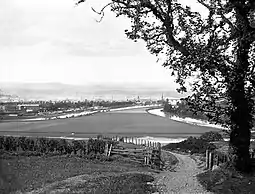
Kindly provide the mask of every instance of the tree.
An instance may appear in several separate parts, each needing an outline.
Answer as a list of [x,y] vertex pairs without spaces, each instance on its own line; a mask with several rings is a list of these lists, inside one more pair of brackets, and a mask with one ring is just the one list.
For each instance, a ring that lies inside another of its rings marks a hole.
[[[230,148],[229,152],[233,163],[237,170],[244,171],[250,170],[250,158],[249,151],[252,123],[252,115],[254,112],[254,101],[251,96],[254,95],[255,81],[255,64],[254,60],[255,54],[255,16],[254,12],[255,2],[252,0],[197,0],[198,3],[205,8],[204,14],[192,11],[191,7],[182,5],[179,0],[111,0],[98,14],[104,15],[104,10],[109,7],[117,16],[124,16],[130,19],[132,23],[131,28],[125,31],[128,38],[136,41],[140,39],[145,41],[147,45],[147,49],[162,60],[163,66],[172,70],[172,75],[176,76],[176,81],[180,86],[177,92],[185,92],[189,89],[194,93],[187,98],[191,110],[194,112],[203,111],[211,122],[218,123],[230,129]],[[83,3],[86,0],[79,0],[77,4]],[[223,99],[226,102],[224,106],[220,103]],[[225,115],[223,120],[221,115]]]

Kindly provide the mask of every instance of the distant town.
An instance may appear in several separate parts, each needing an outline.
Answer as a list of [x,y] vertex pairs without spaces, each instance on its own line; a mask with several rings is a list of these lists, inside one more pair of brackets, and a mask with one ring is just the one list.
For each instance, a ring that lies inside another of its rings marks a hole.
[[146,98],[142,98],[138,95],[136,98],[123,100],[108,100],[100,99],[86,100],[88,99],[80,100],[73,100],[69,99],[52,101],[53,100],[21,100],[18,96],[4,95],[2,94],[0,97],[0,120],[26,119],[45,118],[56,118],[60,116],[67,116],[64,118],[76,116],[71,114],[75,114],[81,116],[84,114],[76,114],[79,113],[84,113],[84,111],[88,113],[101,112],[106,112],[112,109],[123,108],[127,107],[140,106],[162,106],[166,102],[170,104],[174,105],[181,99],[175,98],[167,98],[162,95],[157,99]]

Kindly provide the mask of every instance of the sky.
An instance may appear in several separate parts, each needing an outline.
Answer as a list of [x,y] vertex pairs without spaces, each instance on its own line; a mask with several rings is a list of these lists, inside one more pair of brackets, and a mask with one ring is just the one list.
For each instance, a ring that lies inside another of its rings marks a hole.
[[116,18],[114,14],[107,10],[104,19],[100,24],[95,20],[100,18],[91,9],[92,6],[98,10],[109,1],[107,0],[89,0],[76,8],[74,0],[0,0],[0,82],[24,82],[29,83],[56,82],[68,84],[115,83],[126,83],[165,84],[173,88],[177,86],[174,82],[169,70],[161,66],[161,64],[156,62],[157,58],[149,53],[146,49],[145,44],[141,41],[136,43],[126,38],[124,30],[130,28],[130,23],[128,19],[121,17]]

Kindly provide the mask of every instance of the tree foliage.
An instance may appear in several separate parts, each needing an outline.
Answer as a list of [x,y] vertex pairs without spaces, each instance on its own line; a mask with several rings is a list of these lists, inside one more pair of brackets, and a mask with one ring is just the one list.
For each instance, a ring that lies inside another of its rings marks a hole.
[[222,135],[220,133],[213,131],[209,131],[211,132],[207,132],[201,135],[200,138],[201,139],[208,142],[218,141],[222,141],[223,139]]
[[176,102],[178,103],[174,106],[168,103],[165,103],[164,108],[163,107],[164,112],[170,113],[170,115],[174,115],[183,118],[188,117],[201,120],[207,120],[207,118],[204,113],[200,111],[194,112],[191,111],[188,105],[186,100],[182,100],[181,102]]
[[[231,129],[230,139],[231,151],[233,154],[233,163],[239,170],[243,171],[248,170],[249,162],[250,131],[253,126],[252,121],[252,115],[254,111],[255,69],[255,64],[254,60],[255,54],[255,2],[252,0],[197,0],[196,2],[204,8],[203,13],[193,11],[190,6],[186,6],[178,0],[112,0],[98,13],[103,16],[104,11],[108,6],[117,16],[124,16],[130,19],[132,23],[131,28],[125,31],[128,38],[135,41],[140,39],[145,41],[148,49],[151,53],[159,57],[162,62],[163,66],[172,70],[172,75],[176,76],[176,82],[180,84],[179,92],[185,92],[190,89],[193,93],[187,100],[193,112],[203,111],[211,122],[218,123]],[[78,4],[83,2],[86,0],[79,0]],[[223,104],[220,102],[227,102]]]

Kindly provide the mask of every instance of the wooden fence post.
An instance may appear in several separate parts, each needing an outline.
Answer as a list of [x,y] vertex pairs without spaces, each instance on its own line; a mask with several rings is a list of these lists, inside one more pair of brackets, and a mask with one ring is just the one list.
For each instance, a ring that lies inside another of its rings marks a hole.
[[112,148],[112,144],[111,143],[109,151],[107,156],[110,157],[111,152]]
[[148,149],[147,152],[147,158],[148,156],[147,165],[151,164],[150,163],[150,149]]
[[144,164],[146,165],[147,162],[146,157],[146,153],[145,151],[144,158]]
[[223,163],[227,162],[226,161],[226,155],[224,153],[223,158]]
[[158,149],[159,159],[161,159],[161,143],[158,142]]
[[152,155],[153,149],[150,148],[149,151],[149,164],[152,164]]
[[219,166],[219,155],[217,153],[216,158],[216,165]]
[[209,155],[209,170],[211,170],[213,166],[213,164],[214,160],[213,162],[214,157],[214,153],[212,152],[210,152]]
[[88,155],[89,151],[88,148],[89,150],[88,142],[87,140],[85,147],[85,155]]
[[209,150],[206,150],[206,169],[209,169]]
[[108,153],[108,143],[105,144],[105,148],[104,152],[107,157]]

